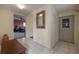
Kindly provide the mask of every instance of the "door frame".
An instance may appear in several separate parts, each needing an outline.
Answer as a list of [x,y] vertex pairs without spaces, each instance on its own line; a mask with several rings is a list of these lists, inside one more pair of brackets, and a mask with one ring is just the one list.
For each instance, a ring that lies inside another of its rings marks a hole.
[[[15,17],[15,15],[17,15],[23,17],[24,17],[25,26],[24,30],[25,28],[24,37],[25,39],[26,37],[26,17],[22,15],[17,14],[14,14],[13,17]],[[22,37],[14,38],[16,37],[13,38],[17,39],[24,38]],[[14,25],[14,19],[13,20],[13,27]],[[14,26],[13,28],[13,33],[14,31]]]

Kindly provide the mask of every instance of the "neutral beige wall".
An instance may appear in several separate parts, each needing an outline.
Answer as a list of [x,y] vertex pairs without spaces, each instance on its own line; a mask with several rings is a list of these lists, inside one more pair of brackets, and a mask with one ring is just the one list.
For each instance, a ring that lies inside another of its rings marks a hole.
[[[42,45],[47,47],[50,48],[53,46],[54,46],[58,39],[57,38],[58,36],[56,30],[56,23],[55,25],[56,21],[55,22],[56,18],[56,13],[54,12],[56,12],[53,6],[51,5],[46,5],[38,9],[33,12],[33,31],[34,41],[38,42],[38,43],[42,44]],[[36,26],[36,13],[37,13],[41,11],[44,10],[46,11],[45,16],[45,29],[37,29]]]
[[29,37],[33,36],[33,15],[30,13],[31,14],[27,15],[26,20],[26,38],[31,38]]
[[78,49],[79,52],[79,13],[78,9],[79,11],[79,6],[77,4],[75,8],[76,8],[76,9],[74,13],[75,18],[74,25],[74,39],[75,45]]
[[61,13],[58,13],[58,17],[67,16],[76,14],[75,13],[75,11],[73,10],[68,10],[70,11],[65,11]]
[[0,37],[1,39],[4,34],[8,34],[12,40],[14,38],[13,29],[13,12],[10,10],[6,8],[0,7]]
[[76,12],[75,15],[75,44],[79,51],[79,12]]
[[[10,38],[10,39],[14,39],[14,31],[13,33],[14,29],[14,14],[20,15],[26,17],[27,16],[20,13],[16,12],[6,7],[4,7],[0,6],[0,37],[1,39],[4,34],[8,34]],[[27,18],[25,18],[25,19],[26,19]]]

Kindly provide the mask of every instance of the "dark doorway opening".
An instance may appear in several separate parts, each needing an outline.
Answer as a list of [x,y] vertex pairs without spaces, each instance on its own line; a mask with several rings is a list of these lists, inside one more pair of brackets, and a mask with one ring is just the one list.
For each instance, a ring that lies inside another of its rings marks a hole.
[[14,38],[24,38],[25,36],[25,31],[26,33],[25,28],[26,24],[24,16],[16,15],[14,15]]

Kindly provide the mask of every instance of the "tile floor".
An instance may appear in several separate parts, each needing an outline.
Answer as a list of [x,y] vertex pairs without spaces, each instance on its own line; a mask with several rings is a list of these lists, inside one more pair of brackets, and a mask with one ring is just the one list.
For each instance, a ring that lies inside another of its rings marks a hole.
[[44,46],[40,45],[42,44],[37,43],[31,39],[26,39],[22,38],[24,39],[18,39],[19,42],[25,46],[28,50],[28,54],[74,54],[78,53],[77,49],[75,47],[72,43],[69,43],[61,41],[57,42],[57,43],[53,49],[52,47],[52,51],[48,48]]
[[47,54],[52,53],[48,48],[37,43],[31,39],[25,39],[27,40],[23,39],[22,40],[20,39],[17,40],[24,45],[28,50],[28,54]]
[[53,53],[58,54],[77,54],[78,52],[78,51],[74,45],[74,44],[62,41],[61,41],[57,42],[57,43],[53,49]]

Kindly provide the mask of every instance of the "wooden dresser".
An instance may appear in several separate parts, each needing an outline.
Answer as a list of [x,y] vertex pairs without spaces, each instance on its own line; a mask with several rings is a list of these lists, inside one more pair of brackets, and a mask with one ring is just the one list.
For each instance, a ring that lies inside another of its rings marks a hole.
[[10,40],[2,42],[1,47],[1,54],[25,54],[26,50],[26,48],[22,45],[15,39],[14,40]]

